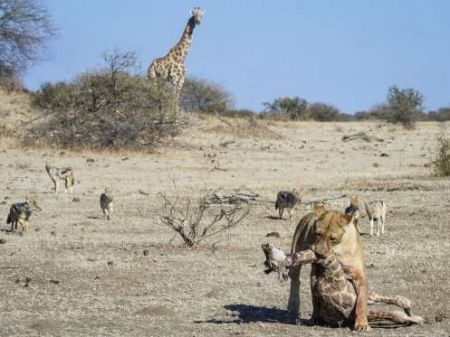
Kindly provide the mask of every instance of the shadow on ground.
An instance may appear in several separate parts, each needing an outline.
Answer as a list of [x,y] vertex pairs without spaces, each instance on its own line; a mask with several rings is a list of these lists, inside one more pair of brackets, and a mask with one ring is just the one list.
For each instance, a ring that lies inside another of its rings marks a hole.
[[[214,318],[206,320],[198,320],[194,323],[203,323],[226,324],[235,324],[259,322],[270,323],[289,323],[288,315],[287,311],[272,307],[272,308],[243,304],[231,304],[223,306],[227,311],[233,312],[228,318],[220,319]],[[309,320],[301,320],[300,324],[308,324]]]

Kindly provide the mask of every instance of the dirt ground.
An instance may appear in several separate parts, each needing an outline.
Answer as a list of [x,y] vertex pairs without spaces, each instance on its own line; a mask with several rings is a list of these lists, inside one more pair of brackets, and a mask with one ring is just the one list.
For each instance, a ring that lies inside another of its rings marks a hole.
[[[10,234],[6,224],[1,225],[0,239],[6,240],[0,247],[2,258],[0,265],[0,336],[324,336],[343,336],[356,334],[349,329],[287,324],[288,283],[280,283],[276,276],[263,274],[261,243],[271,241],[288,250],[297,221],[311,209],[301,204],[292,220],[276,220],[273,202],[253,204],[246,220],[230,232],[213,237],[194,250],[185,248],[171,230],[157,222],[161,203],[158,192],[195,194],[203,188],[223,188],[228,191],[245,187],[272,201],[278,190],[302,187],[304,201],[347,193],[358,193],[363,200],[384,199],[389,207],[385,236],[364,238],[367,270],[371,289],[383,293],[404,295],[412,299],[414,313],[425,317],[426,325],[392,328],[376,327],[366,336],[449,336],[450,268],[448,263],[450,243],[450,180],[433,178],[429,164],[432,159],[438,133],[450,124],[420,123],[415,131],[405,131],[396,126],[374,122],[356,123],[262,123],[256,127],[248,121],[226,123],[214,118],[202,119],[196,118],[190,131],[174,139],[170,148],[153,154],[131,153],[104,153],[42,149],[24,150],[8,141],[2,141],[0,147],[0,209],[5,218],[12,202],[20,202],[28,192],[38,195],[42,211],[33,212],[30,232],[24,235]],[[75,169],[77,183],[71,195],[63,192],[55,195],[44,167],[46,160],[60,166],[69,165]],[[114,189],[116,209],[111,221],[103,220],[97,200],[106,185]],[[311,315],[308,269],[302,272],[301,315],[305,322]],[[360,131],[383,140],[342,142],[342,136]],[[348,203],[347,198],[329,202],[330,207],[343,210]],[[270,231],[279,231],[280,239],[264,237]],[[362,231],[368,232],[368,219],[362,218]]]

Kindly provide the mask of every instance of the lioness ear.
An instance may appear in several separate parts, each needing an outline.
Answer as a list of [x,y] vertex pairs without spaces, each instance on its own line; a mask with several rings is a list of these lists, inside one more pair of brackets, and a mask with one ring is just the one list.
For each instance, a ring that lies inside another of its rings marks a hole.
[[351,223],[353,219],[353,215],[349,214],[342,214],[340,215],[339,224],[343,227],[344,227]]
[[316,203],[314,206],[314,214],[316,217],[320,217],[322,215],[326,212],[326,210],[323,203]]

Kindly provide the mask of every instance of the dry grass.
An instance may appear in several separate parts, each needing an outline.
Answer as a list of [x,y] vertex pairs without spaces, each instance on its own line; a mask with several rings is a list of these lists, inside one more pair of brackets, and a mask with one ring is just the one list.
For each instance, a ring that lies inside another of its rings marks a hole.
[[[6,225],[1,226],[0,239],[6,240],[0,247],[2,258],[0,292],[3,301],[0,310],[1,336],[213,336],[348,336],[351,330],[289,325],[285,322],[288,286],[263,273],[261,243],[268,241],[265,234],[276,230],[282,237],[273,239],[279,247],[288,248],[297,220],[309,210],[301,205],[294,220],[281,221],[270,218],[276,215],[272,202],[257,204],[243,223],[233,230],[206,241],[195,250],[187,250],[168,228],[155,222],[161,201],[157,193],[173,191],[174,180],[179,191],[200,190],[205,187],[234,189],[246,186],[271,202],[280,188],[305,187],[304,200],[347,193],[358,193],[362,199],[384,199],[389,206],[385,235],[380,238],[364,238],[370,287],[379,292],[405,295],[413,300],[415,314],[426,316],[428,323],[421,327],[407,327],[396,329],[376,329],[364,336],[448,336],[450,322],[448,318],[450,291],[448,259],[450,244],[450,225],[446,211],[450,206],[450,180],[434,178],[430,168],[408,165],[430,162],[429,154],[439,130],[438,123],[419,123],[414,131],[379,129],[373,123],[351,123],[353,131],[372,132],[387,141],[383,143],[341,142],[342,134],[333,123],[300,122],[291,124],[274,123],[268,128],[284,138],[260,138],[232,136],[211,130],[199,121],[196,127],[175,139],[181,146],[160,154],[38,150],[26,150],[0,145],[0,171],[4,188],[0,193],[1,210],[6,216],[10,203],[18,201],[31,189],[38,194],[42,211],[32,214],[30,233],[23,236],[8,234]],[[46,159],[60,165],[71,165],[78,175],[73,195],[54,194],[44,168]],[[111,186],[116,193],[114,218],[110,221],[103,221],[98,199],[105,186]],[[307,270],[302,274],[302,318],[311,316]],[[343,209],[348,201],[342,199],[329,202],[330,207]],[[220,160],[222,170],[211,169],[211,157]],[[219,144],[232,137],[236,141],[225,147]],[[368,230],[367,217],[361,220],[363,232]],[[381,163],[377,169],[371,166],[374,161]]]
[[272,129],[267,121],[245,118],[233,118],[221,117],[207,116],[202,118],[202,131],[208,133],[219,134],[243,138],[277,139],[282,139],[281,135]]

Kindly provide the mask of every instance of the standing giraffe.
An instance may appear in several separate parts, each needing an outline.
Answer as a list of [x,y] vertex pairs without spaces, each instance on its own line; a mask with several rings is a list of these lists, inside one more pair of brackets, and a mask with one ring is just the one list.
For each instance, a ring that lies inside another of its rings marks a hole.
[[167,83],[173,90],[177,98],[179,97],[185,78],[185,73],[186,67],[184,62],[192,42],[192,37],[195,26],[200,24],[205,11],[200,10],[200,8],[196,7],[191,10],[191,16],[186,25],[180,40],[164,57],[155,59],[150,66],[148,70],[148,79],[159,79]]

